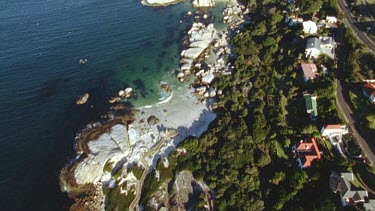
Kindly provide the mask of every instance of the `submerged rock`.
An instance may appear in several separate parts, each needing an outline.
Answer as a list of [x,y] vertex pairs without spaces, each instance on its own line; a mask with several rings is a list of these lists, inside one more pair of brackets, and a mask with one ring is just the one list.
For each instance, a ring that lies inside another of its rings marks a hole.
[[112,104],[121,100],[121,98],[119,97],[111,97],[108,102]]
[[77,105],[81,105],[86,103],[89,97],[89,95],[90,94],[86,93],[82,95],[77,99],[76,103]]
[[88,60],[86,59],[80,59],[79,62],[79,64],[84,64],[88,62]]
[[159,123],[160,120],[156,117],[156,116],[152,115],[148,117],[147,121],[149,125],[154,125],[158,123]]
[[164,83],[162,83],[161,82],[160,87],[164,92],[171,92],[171,89],[168,84]]

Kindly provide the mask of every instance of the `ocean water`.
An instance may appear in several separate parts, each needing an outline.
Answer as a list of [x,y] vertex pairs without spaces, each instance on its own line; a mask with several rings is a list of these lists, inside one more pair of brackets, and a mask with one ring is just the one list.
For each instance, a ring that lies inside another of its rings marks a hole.
[[[107,99],[117,94],[119,89],[131,86],[138,95],[138,99],[132,101],[135,107],[154,103],[161,100],[159,82],[165,81],[171,84],[172,88],[179,85],[173,73],[178,67],[180,45],[183,33],[189,28],[192,17],[184,17],[187,11],[193,11],[189,2],[182,3],[164,8],[143,7],[138,0],[2,0],[0,10],[0,210],[67,210],[72,202],[65,193],[61,193],[58,178],[61,168],[75,156],[73,145],[75,134],[87,124],[98,119],[108,107]],[[90,93],[89,101],[83,106],[74,105],[77,97],[86,92]],[[81,58],[89,60],[86,64],[78,64]],[[219,14],[218,8],[212,12]],[[180,19],[185,19],[181,25]]]
[[[108,97],[116,94],[119,89],[129,86],[134,88],[139,97],[132,102],[137,106],[159,101],[159,81],[176,81],[173,74],[178,65],[179,45],[182,33],[189,26],[178,22],[191,7],[188,3],[162,8],[143,7],[137,0],[31,0],[2,0],[0,10],[0,166],[0,210],[67,210],[71,202],[59,189],[58,178],[60,169],[74,156],[73,143],[76,132],[89,122],[99,119],[99,115],[106,110]],[[76,97],[88,91],[91,95],[87,105],[82,106],[75,105]],[[81,57],[89,61],[83,65],[78,64]]]

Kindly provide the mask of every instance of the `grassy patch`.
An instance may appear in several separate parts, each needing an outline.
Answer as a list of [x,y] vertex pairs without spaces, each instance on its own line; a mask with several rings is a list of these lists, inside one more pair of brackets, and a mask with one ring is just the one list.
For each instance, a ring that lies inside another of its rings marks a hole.
[[104,166],[103,168],[103,172],[111,172],[112,170],[112,168],[113,162],[111,162],[107,161]]
[[367,99],[363,94],[358,91],[356,91],[350,90],[349,93],[350,99],[354,107],[355,111],[362,111],[365,107],[366,109],[366,103]]
[[139,180],[141,178],[144,171],[144,168],[140,166],[136,165],[133,165],[132,167],[128,169],[129,174],[131,172],[133,172],[134,176]]
[[128,210],[128,208],[135,196],[132,190],[128,191],[128,194],[121,194],[120,192],[120,188],[118,185],[116,188],[112,189],[109,190],[106,195],[107,199],[107,205],[105,210]]
[[287,159],[288,159],[288,157],[285,153],[283,146],[279,143],[277,142],[279,141],[274,141],[277,154],[278,157],[282,159],[282,158]]

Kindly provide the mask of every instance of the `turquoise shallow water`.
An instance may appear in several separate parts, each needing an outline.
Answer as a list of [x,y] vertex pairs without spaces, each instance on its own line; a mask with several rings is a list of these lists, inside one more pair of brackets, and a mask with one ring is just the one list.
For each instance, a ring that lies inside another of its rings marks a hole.
[[[178,87],[173,71],[178,68],[179,50],[182,35],[189,25],[179,23],[185,13],[192,9],[188,2],[163,8],[143,7],[138,0],[31,0],[27,1],[15,0],[3,0],[0,9],[0,155],[0,210],[67,210],[71,202],[59,189],[58,176],[61,168],[74,157],[73,142],[76,132],[90,122],[98,119],[108,106],[106,102],[111,95],[115,95],[119,89],[129,86],[134,88],[139,98],[131,103],[138,106],[154,103],[160,99],[159,86],[160,81],[167,81]],[[83,106],[75,105],[76,97],[85,92],[91,93],[88,103]],[[78,61],[83,57],[89,61],[81,66]]]

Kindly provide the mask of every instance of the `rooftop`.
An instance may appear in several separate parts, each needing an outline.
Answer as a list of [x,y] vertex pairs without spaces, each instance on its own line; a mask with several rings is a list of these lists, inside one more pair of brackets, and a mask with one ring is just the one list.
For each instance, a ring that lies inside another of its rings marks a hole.
[[340,192],[341,198],[342,196],[344,206],[347,205],[365,201],[365,197],[368,197],[368,192],[364,190],[354,186],[352,183],[355,179],[353,173],[349,172],[347,172],[339,174],[335,172],[332,171],[330,178],[329,184],[332,191],[336,193],[336,192]]
[[301,63],[302,70],[304,74],[305,79],[308,80],[312,80],[316,78],[317,72],[317,66],[313,63]]
[[313,95],[309,94],[304,94],[306,108],[306,112],[310,114],[315,117],[318,116],[317,105],[317,97]]
[[367,96],[371,96],[371,95],[375,97],[375,85],[369,82],[365,82],[362,87],[364,91],[367,95]]
[[321,159],[321,153],[314,138],[306,138],[304,141],[302,140],[296,144],[296,150],[295,150],[300,160],[301,169],[302,168],[306,168],[311,166],[313,161]]

